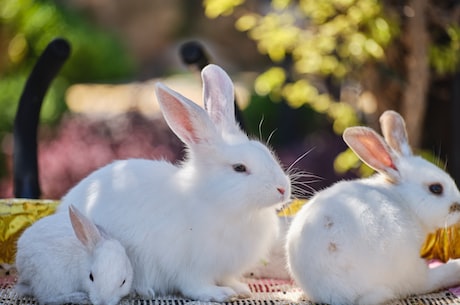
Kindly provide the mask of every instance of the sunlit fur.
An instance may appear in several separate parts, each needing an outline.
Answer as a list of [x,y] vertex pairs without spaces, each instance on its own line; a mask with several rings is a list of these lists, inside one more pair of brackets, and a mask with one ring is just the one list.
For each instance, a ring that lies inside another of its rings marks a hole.
[[[93,246],[85,246],[77,239],[73,230],[67,213],[65,212],[46,217],[38,221],[25,231],[18,241],[18,249],[16,259],[16,265],[19,276],[18,283],[15,289],[21,295],[30,295],[36,297],[40,304],[91,303],[97,305],[114,305],[118,303],[121,297],[127,295],[130,291],[133,275],[132,267],[124,249],[118,241],[105,237]],[[89,280],[89,275],[92,271],[94,281]]]
[[[234,91],[231,82],[220,68],[213,66],[204,71],[205,99],[209,103],[227,103],[225,106],[214,105],[208,109],[209,114],[180,95],[161,85],[157,90],[165,118],[173,131],[187,144],[187,156],[178,166],[167,162],[136,159],[115,162],[93,173],[82,181],[63,198],[62,206],[73,202],[97,223],[123,243],[133,264],[135,275],[133,285],[134,290],[144,296],[161,295],[178,292],[189,298],[206,301],[223,301],[237,296],[246,297],[250,294],[249,287],[238,280],[242,273],[267,253],[278,232],[276,207],[289,200],[291,193],[289,179],[270,150],[258,141],[251,140],[239,129],[234,120],[233,97],[223,94]],[[233,164],[243,163],[247,168],[247,172],[235,172]],[[224,95],[225,101],[217,100]],[[177,109],[186,109],[187,113]]]
[[[371,178],[338,182],[329,188],[317,193],[297,214],[288,233],[287,250],[289,267],[296,282],[302,287],[308,298],[315,302],[334,304],[378,304],[413,294],[426,293],[460,283],[460,264],[457,259],[434,269],[429,269],[426,263],[420,256],[420,249],[427,234],[438,228],[447,226],[460,221],[460,213],[455,211],[451,214],[451,206],[460,203],[460,194],[453,180],[439,168],[419,157],[398,155],[394,152],[389,153],[395,157],[394,164],[399,178],[394,182],[384,173],[379,173]],[[433,183],[441,183],[444,189],[442,196],[430,192],[429,187]],[[373,157],[382,152],[374,152]]]

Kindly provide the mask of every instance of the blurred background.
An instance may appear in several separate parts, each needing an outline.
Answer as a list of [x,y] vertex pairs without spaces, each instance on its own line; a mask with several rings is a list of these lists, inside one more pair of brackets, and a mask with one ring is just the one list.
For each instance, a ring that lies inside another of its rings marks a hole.
[[117,0],[0,0],[0,198],[13,197],[13,124],[20,95],[35,62],[48,43],[56,37],[63,37],[70,42],[73,51],[48,91],[41,110],[38,149],[39,178],[42,198],[59,199],[68,189],[93,170],[116,159],[138,157],[177,160],[183,157],[182,144],[169,130],[158,111],[152,85],[159,79],[196,102],[201,102],[201,85],[198,70],[184,63],[180,53],[184,44],[194,41],[202,45],[210,61],[223,67],[235,82],[237,101],[241,109],[244,127],[250,135],[270,143],[286,167],[294,163],[298,171],[308,173],[298,183],[297,197],[306,197],[340,179],[368,175],[372,171],[361,164],[341,140],[341,134],[346,127],[360,124],[379,129],[378,117],[384,110],[392,109],[401,113],[406,120],[410,141],[416,151],[450,172],[456,180],[460,179],[460,35],[460,1],[405,0],[393,1],[365,0]]

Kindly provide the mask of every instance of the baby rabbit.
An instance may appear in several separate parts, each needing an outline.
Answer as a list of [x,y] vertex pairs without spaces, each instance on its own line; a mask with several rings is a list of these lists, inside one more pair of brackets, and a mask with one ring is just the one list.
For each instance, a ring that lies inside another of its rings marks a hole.
[[15,290],[20,295],[35,296],[40,304],[86,303],[90,302],[95,305],[116,305],[121,298],[130,292],[133,275],[132,267],[124,249],[119,242],[108,237],[74,207],[70,205],[69,209],[70,223],[68,216],[64,213],[52,215],[39,220],[30,227],[26,229],[19,239],[17,246],[16,265],[19,277]]
[[169,127],[187,145],[187,158],[177,166],[163,160],[132,159],[114,162],[92,173],[73,188],[62,198],[62,208],[72,202],[78,202],[78,208],[124,245],[132,262],[134,270],[133,290],[148,298],[158,294],[180,293],[192,299],[206,301],[223,301],[237,297],[247,297],[251,294],[248,286],[237,278],[268,253],[271,244],[276,238],[278,232],[276,209],[290,199],[291,189],[289,179],[270,150],[258,141],[248,139],[234,120],[234,88],[229,76],[217,65],[209,65],[202,70],[204,104],[206,111],[190,100],[160,83],[156,84],[156,92],[162,113]]
[[333,304],[379,304],[395,298],[400,298],[413,294],[423,294],[460,283],[460,261],[456,260],[430,270],[425,261],[420,258],[420,249],[427,234],[440,227],[452,225],[460,220],[460,194],[453,180],[439,168],[423,159],[412,155],[402,117],[394,111],[387,111],[379,118],[386,141],[370,128],[362,127],[353,127],[345,130],[343,137],[348,146],[367,164],[379,173],[369,178],[339,182],[315,195],[297,214],[288,232],[287,241],[288,264],[293,277],[312,301]]

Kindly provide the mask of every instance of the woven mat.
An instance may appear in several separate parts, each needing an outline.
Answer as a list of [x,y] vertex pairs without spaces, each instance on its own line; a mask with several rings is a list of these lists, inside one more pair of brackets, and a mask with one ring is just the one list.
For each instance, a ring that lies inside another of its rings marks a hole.
[[[254,295],[249,299],[236,300],[224,303],[230,305],[282,305],[286,304],[313,305],[313,303],[303,298],[302,293],[298,287],[294,286],[292,282],[286,281],[266,279],[262,280],[257,280],[249,279],[248,283]],[[419,296],[415,296],[402,300],[390,302],[391,305],[420,305],[425,304],[429,305],[452,304],[460,304],[460,298],[446,290],[440,292]],[[0,304],[9,305],[39,305],[33,298],[23,298],[14,293],[13,288],[16,278],[12,276],[0,277]],[[201,302],[174,296],[162,297],[152,299],[143,299],[139,297],[131,297],[123,299],[119,305],[173,305],[196,304],[202,305],[219,304],[223,303]]]

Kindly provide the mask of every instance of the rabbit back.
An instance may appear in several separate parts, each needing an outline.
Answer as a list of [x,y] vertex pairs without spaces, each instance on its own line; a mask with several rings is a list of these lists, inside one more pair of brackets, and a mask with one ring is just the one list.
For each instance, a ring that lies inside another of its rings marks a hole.
[[436,229],[460,221],[460,193],[451,177],[433,164],[413,154],[409,146],[404,121],[400,115],[393,111],[387,111],[380,118],[385,139],[368,127],[353,127],[346,129],[343,136],[345,141],[361,160],[378,172],[369,178],[340,182],[318,193],[296,216],[288,234],[287,250],[289,259],[289,267],[294,277],[313,301],[335,304],[378,304],[411,294],[426,293],[460,283],[458,260],[442,268],[429,269],[426,263],[420,256],[420,248],[426,235]]
[[259,259],[266,255],[278,232],[276,208],[289,200],[291,193],[290,181],[271,150],[260,142],[250,139],[240,129],[234,118],[233,85],[228,75],[219,67],[211,65],[202,70],[204,109],[180,94],[161,84],[156,84],[156,93],[163,116],[170,128],[186,145],[186,156],[180,164],[175,165],[161,160],[155,161],[134,159],[114,162],[89,175],[64,196],[62,204],[76,203],[80,210],[122,243],[131,259],[135,272],[133,287],[138,293],[148,296],[178,292],[193,299],[208,301],[222,301],[239,296],[249,296],[249,286],[238,281],[238,277]]
[[[179,176],[184,174],[159,161],[133,160],[117,161],[97,171],[86,178],[63,198],[62,210],[68,202],[76,202],[76,206],[110,235],[121,242],[127,252],[135,271],[133,286],[136,291],[143,295],[166,294],[182,290],[185,285],[195,281],[201,276],[206,278],[202,281],[215,281],[212,274],[220,274],[219,279],[224,279],[226,275],[242,272],[257,262],[257,259],[266,255],[272,242],[278,234],[278,220],[274,208],[264,208],[252,214],[249,208],[247,213],[231,215],[222,211],[222,203],[214,205],[214,198],[209,198],[208,203],[204,205],[201,199],[195,198],[196,188],[187,191],[189,179]],[[129,191],[127,182],[117,189],[112,182],[122,175],[134,187],[141,188],[143,192]],[[169,180],[167,176],[160,179],[154,173],[158,172],[157,165],[171,171]],[[224,205],[231,206],[233,198],[228,198]],[[96,193],[95,184],[100,187]],[[261,254],[254,257],[254,252]],[[219,219],[221,213],[226,215]],[[216,201],[223,200],[216,197]]]
[[[426,266],[422,260],[410,259],[419,256],[418,249],[423,236],[416,236],[405,228],[418,225],[411,215],[394,203],[395,199],[384,189],[380,189],[371,181],[341,181],[325,191],[320,193],[302,208],[296,216],[289,230],[287,248],[289,260],[289,268],[295,280],[299,282],[307,295],[316,301],[334,304],[351,304],[372,302],[368,299],[359,300],[367,292],[377,291],[379,287],[385,287],[384,293],[395,297],[398,291],[421,285],[413,282],[415,277],[423,278]],[[402,240],[406,243],[405,247],[401,247]],[[400,287],[408,284],[412,287]],[[314,273],[318,276],[309,276]]]

